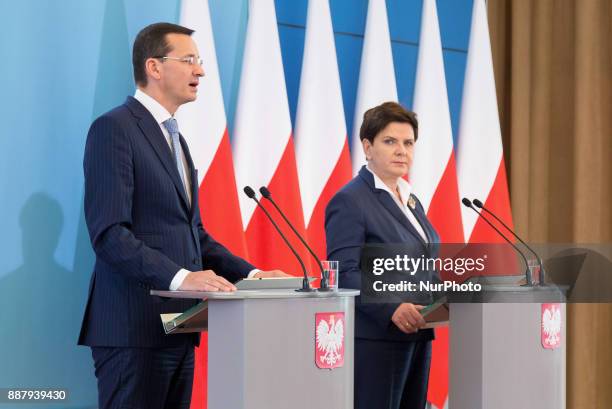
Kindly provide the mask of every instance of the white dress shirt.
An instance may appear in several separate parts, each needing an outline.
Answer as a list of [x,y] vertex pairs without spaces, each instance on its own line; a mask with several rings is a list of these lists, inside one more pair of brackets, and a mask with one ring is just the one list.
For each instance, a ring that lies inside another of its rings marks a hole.
[[408,200],[412,191],[412,187],[409,182],[402,178],[399,178],[397,184],[398,190],[401,201],[397,196],[367,165],[366,169],[373,175],[374,179],[375,188],[384,190],[388,192],[403,213],[425,242],[428,243],[428,240],[424,230],[413,213],[408,207]]

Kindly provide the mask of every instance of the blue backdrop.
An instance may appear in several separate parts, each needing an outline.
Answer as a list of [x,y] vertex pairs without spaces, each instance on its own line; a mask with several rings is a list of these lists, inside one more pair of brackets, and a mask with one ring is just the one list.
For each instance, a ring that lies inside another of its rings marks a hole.
[[[180,0],[91,0],[27,1],[4,2],[0,7],[3,18],[0,46],[3,55],[0,74],[4,96],[0,101],[0,112],[3,118],[0,142],[1,198],[0,250],[0,387],[53,387],[69,389],[70,401],[61,407],[78,408],[96,407],[95,381],[89,349],[75,346],[93,260],[82,212],[83,181],[82,158],[86,134],[91,121],[101,113],[122,102],[134,89],[131,66],[131,44],[138,31],[147,24],[158,21],[178,22]],[[248,12],[247,0],[209,0],[229,127],[232,133]],[[348,133],[352,133],[354,108],[368,0],[330,0]],[[453,129],[457,132],[471,15],[472,0],[437,0]],[[409,108],[412,103],[422,4],[422,0],[387,0],[387,5],[399,99]],[[302,59],[307,0],[275,0],[292,122],[295,115]]]

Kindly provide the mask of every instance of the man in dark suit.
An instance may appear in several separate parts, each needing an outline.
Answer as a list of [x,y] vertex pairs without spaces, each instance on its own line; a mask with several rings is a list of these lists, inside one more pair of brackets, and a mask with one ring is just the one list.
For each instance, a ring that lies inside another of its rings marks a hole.
[[96,260],[78,344],[91,346],[98,383],[99,408],[189,408],[194,364],[194,347],[200,340],[196,334],[164,335],[159,314],[182,312],[194,305],[195,301],[157,298],[150,295],[150,289],[217,291],[232,291],[237,288],[231,283],[248,276],[267,277],[285,275],[278,270],[263,272],[230,252],[203,229],[198,204],[198,179],[188,148],[178,129],[174,114],[181,105],[196,99],[198,84],[204,73],[196,45],[191,37],[192,30],[170,23],[157,23],[144,28],[136,37],[133,49],[134,78],[138,88],[134,97],[95,120],[88,134],[84,159],[85,187],[85,215]]
[[[328,259],[339,260],[339,285],[344,288],[361,289],[361,275],[360,262],[362,247],[367,244],[402,244],[405,253],[415,258],[437,256],[439,238],[426,216],[422,206],[412,193],[410,184],[402,178],[409,170],[418,133],[416,115],[393,102],[388,102],[366,111],[360,133],[368,164],[361,169],[358,175],[340,190],[330,201],[326,209],[325,223]],[[419,312],[423,306],[406,302],[366,303],[359,296],[356,301],[355,328],[355,409],[420,409],[425,408],[433,330],[421,329],[426,323]],[[421,270],[416,277],[425,280],[436,280],[436,275]]]

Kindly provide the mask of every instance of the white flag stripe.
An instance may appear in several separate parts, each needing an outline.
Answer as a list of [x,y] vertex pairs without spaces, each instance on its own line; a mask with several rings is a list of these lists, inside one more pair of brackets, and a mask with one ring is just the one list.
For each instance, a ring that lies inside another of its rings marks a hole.
[[195,31],[192,36],[204,61],[205,76],[200,79],[196,101],[183,105],[178,111],[176,116],[181,132],[187,139],[195,166],[199,171],[198,186],[204,177],[213,159],[226,128],[226,119],[216,54],[207,0],[183,0],[181,5],[180,24]]
[[360,73],[355,110],[354,123],[351,147],[353,174],[357,173],[366,162],[359,136],[359,131],[365,111],[386,101],[397,101],[397,93],[395,76],[385,0],[369,0],[363,47],[361,59]]
[[[249,5],[249,15],[236,114],[233,151],[237,185],[240,192],[246,184],[256,189],[263,185],[267,185],[273,176],[291,135],[291,125],[274,4],[274,0],[250,0]],[[239,194],[240,206],[245,230],[255,210],[255,203],[243,194]]]
[[414,100],[414,109],[418,116],[419,128],[419,139],[415,145],[414,162],[412,167],[410,181],[426,212],[427,211],[440,180],[446,168],[453,149],[452,131],[448,100],[438,19],[435,0],[425,0],[423,6]]
[[[472,199],[477,198],[485,202],[496,177],[502,158],[503,152],[490,44],[486,8],[483,0],[475,0],[474,4],[468,52],[460,121],[457,160],[459,190],[461,197]],[[468,240],[477,220],[477,214],[462,206],[462,213],[465,239]]]
[[335,167],[340,156],[346,140],[346,129],[331,18],[328,0],[309,0],[304,52],[297,109],[295,133],[296,155],[305,223],[308,224],[318,199]]

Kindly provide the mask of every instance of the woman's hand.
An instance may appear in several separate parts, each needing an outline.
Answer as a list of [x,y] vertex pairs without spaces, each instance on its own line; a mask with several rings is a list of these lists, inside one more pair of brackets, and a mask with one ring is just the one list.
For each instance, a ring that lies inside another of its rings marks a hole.
[[417,332],[419,328],[422,328],[426,323],[419,311],[424,308],[424,306],[412,304],[413,303],[401,303],[393,314],[391,320],[402,332],[409,334]]

